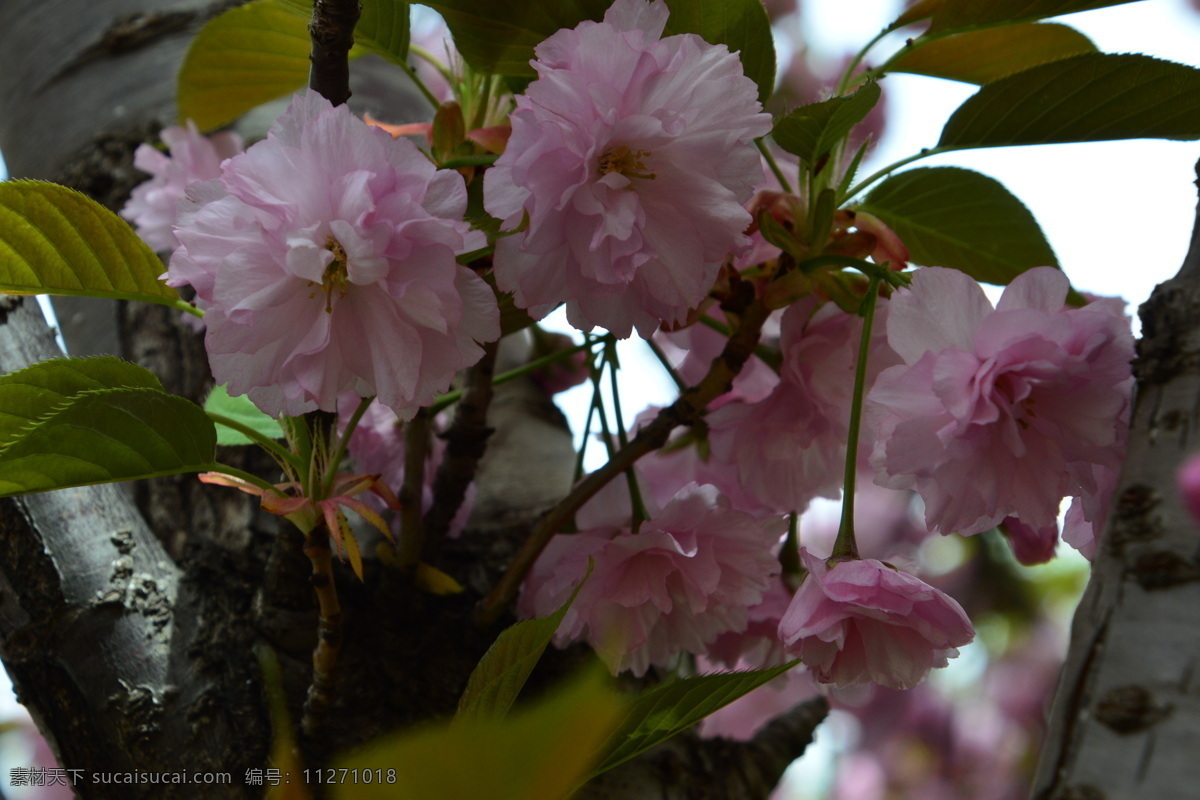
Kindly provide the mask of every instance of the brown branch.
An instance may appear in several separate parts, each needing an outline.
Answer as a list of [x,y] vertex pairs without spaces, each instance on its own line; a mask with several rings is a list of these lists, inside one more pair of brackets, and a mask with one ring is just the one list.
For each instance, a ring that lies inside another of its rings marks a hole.
[[431,421],[427,409],[420,409],[412,420],[404,425],[404,481],[397,496],[401,505],[400,518],[400,539],[397,550],[397,562],[401,570],[407,573],[414,569],[421,555],[424,539],[422,511],[425,467],[430,448]]
[[424,520],[425,541],[422,550],[422,557],[429,563],[435,561],[453,520],[461,507],[468,487],[474,478],[479,461],[483,456],[493,429],[487,425],[487,412],[493,396],[493,378],[499,342],[493,342],[484,346],[484,354],[480,361],[467,371],[462,397],[456,407],[454,421],[443,436],[447,445],[433,484],[433,503]]
[[617,451],[605,466],[584,478],[563,500],[540,519],[518,553],[509,569],[482,603],[476,618],[480,625],[488,625],[498,619],[504,609],[515,597],[524,578],[548,542],[573,516],[576,511],[610,481],[632,466],[641,457],[664,446],[675,427],[692,425],[706,415],[708,404],[730,390],[733,380],[753,353],[765,321],[770,313],[756,297],[745,302],[740,323],[721,354],[713,362],[708,372],[698,384],[685,392],[672,404],[663,410],[624,447]]
[[318,601],[319,613],[317,640],[313,653],[313,669],[312,678],[303,708],[301,729],[309,745],[315,741],[323,728],[334,697],[337,662],[342,640],[342,615],[334,581],[330,535],[322,518],[306,536],[304,551],[312,565],[311,582]]
[[351,94],[349,83],[349,52],[354,43],[353,31],[361,13],[361,4],[356,0],[314,0],[312,17],[309,27],[312,42],[309,87],[327,99],[335,106],[346,103]]

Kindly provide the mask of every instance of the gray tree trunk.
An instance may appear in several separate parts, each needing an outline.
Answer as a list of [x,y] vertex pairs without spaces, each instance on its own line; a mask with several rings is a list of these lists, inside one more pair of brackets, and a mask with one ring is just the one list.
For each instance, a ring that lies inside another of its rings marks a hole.
[[[317,620],[299,535],[260,512],[250,497],[182,477],[123,487],[89,488],[0,501],[0,659],[66,767],[83,771],[75,789],[82,798],[240,798],[261,796],[262,787],[244,785],[245,770],[265,767],[271,734],[256,650],[267,645],[278,655],[293,720],[298,718],[310,671]],[[337,579],[347,625],[336,700],[326,736],[304,749],[311,767],[339,751],[399,727],[452,713],[472,667],[497,633],[470,624],[476,601],[493,585],[537,515],[567,489],[573,461],[568,434],[556,410],[532,386],[513,383],[498,389],[488,424],[500,430],[481,470],[480,509],[467,534],[446,544],[438,564],[468,587],[466,594],[442,599],[413,592],[373,566],[364,585],[343,570]],[[36,3],[0,2],[0,145],[12,176],[65,182],[116,209],[142,177],[130,166],[134,147],[174,121],[173,79],[187,45],[205,19],[233,3],[228,0],[42,0]],[[788,763],[803,750],[824,710],[813,703],[773,726],[755,743],[740,745],[681,737],[669,747],[608,775],[592,796],[618,799],[765,797]],[[114,351],[157,372],[168,389],[198,400],[211,384],[200,339],[168,309],[81,299],[57,305],[72,354]],[[7,299],[0,307],[0,370],[8,371],[54,354],[54,343],[32,300]],[[216,771],[230,773],[229,785],[101,785],[88,778],[101,772]],[[358,105],[388,119],[399,90],[386,71],[367,66],[351,77]],[[269,475],[270,462],[231,450],[221,460]],[[541,682],[562,674],[579,655],[551,653]]]
[[1185,510],[1175,489],[1174,474],[1185,457],[1200,449],[1200,209],[1189,250],[1179,274],[1159,286],[1140,310],[1143,328],[1135,370],[1138,382],[1127,455],[1112,516],[1101,540],[1089,583],[1074,619],[1069,656],[1061,678],[1033,793],[1035,800],[1192,800],[1200,795],[1200,526]]

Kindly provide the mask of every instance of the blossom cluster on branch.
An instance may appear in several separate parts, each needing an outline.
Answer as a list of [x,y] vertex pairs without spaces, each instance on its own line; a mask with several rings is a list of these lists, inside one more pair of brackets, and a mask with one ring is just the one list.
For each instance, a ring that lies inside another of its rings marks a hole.
[[[376,398],[349,442],[361,469],[403,483],[404,448],[397,427],[436,401],[500,334],[501,294],[537,321],[562,304],[572,326],[657,342],[687,393],[686,427],[665,414],[603,437],[615,452],[631,453],[626,476],[573,501],[574,532],[557,528],[530,560],[517,610],[527,616],[552,614],[578,590],[557,634],[556,643],[588,642],[613,671],[687,668],[688,659],[760,668],[799,658],[817,684],[912,688],[975,636],[968,616],[952,597],[880,557],[862,558],[851,513],[834,543],[819,556],[794,523],[815,497],[837,498],[859,472],[904,498],[920,496],[929,533],[970,536],[1001,526],[1022,561],[1046,560],[1058,542],[1058,506],[1071,497],[1063,538],[1086,553],[1093,553],[1122,457],[1130,405],[1132,340],[1120,301],[1068,302],[1069,282],[1057,268],[1034,268],[1015,276],[994,309],[973,277],[956,269],[925,267],[901,274],[910,255],[898,235],[873,214],[817,209],[822,197],[787,187],[780,165],[800,167],[753,145],[773,128],[737,55],[694,34],[663,35],[669,12],[662,0],[616,0],[603,19],[553,34],[535,49],[537,77],[512,103],[507,140],[490,167],[439,168],[437,157],[311,92],[298,94],[264,139],[237,155],[228,139],[205,142],[194,129],[164,132],[172,156],[139,156],[139,166],[157,176],[126,208],[150,244],[172,251],[166,280],[195,290],[214,378],[273,417],[340,411],[343,423],[360,398]],[[498,223],[489,236],[470,224],[465,176],[482,184],[482,209]],[[598,350],[583,357],[595,377],[615,366]],[[763,327],[746,333],[754,304],[774,310]],[[845,161],[807,173],[840,179]],[[428,481],[441,454],[427,451]]]

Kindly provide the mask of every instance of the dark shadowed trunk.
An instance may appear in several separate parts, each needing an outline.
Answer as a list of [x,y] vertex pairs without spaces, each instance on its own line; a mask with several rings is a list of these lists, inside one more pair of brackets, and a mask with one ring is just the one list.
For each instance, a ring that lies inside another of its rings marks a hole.
[[[316,617],[300,535],[258,510],[255,499],[184,476],[135,485],[88,488],[0,501],[0,654],[18,690],[67,768],[84,770],[75,789],[85,798],[258,797],[263,788],[244,784],[245,770],[265,767],[271,735],[256,650],[269,645],[280,659],[293,718],[297,718],[310,676]],[[342,666],[328,731],[305,748],[309,763],[398,727],[452,713],[470,670],[497,633],[470,624],[475,604],[496,582],[537,515],[568,489],[573,461],[569,435],[559,413],[533,385],[514,382],[497,388],[486,423],[496,431],[480,473],[478,510],[466,534],[445,544],[437,563],[468,588],[462,596],[436,597],[416,592],[372,561],[364,584],[339,567],[337,579],[346,618]],[[131,166],[134,147],[174,121],[174,76],[188,42],[206,18],[233,3],[226,1],[46,0],[0,5],[0,143],[12,177],[53,180],[75,187],[116,209],[141,177]],[[705,743],[689,735],[609,776],[591,796],[617,799],[765,797],[791,759],[802,751],[824,710],[818,702],[784,718],[753,744]],[[170,390],[199,400],[211,385],[200,338],[168,308],[77,299],[56,304],[71,354],[114,351],[155,371]],[[8,371],[53,355],[55,346],[33,300],[9,298],[0,304],[0,369]],[[395,121],[412,121],[419,110],[397,111],[393,73],[364,64],[352,79],[356,106]],[[229,786],[96,785],[88,774],[129,771],[227,771]],[[554,653],[535,682],[561,677],[577,657]],[[271,476],[269,461],[230,451],[221,460]]]

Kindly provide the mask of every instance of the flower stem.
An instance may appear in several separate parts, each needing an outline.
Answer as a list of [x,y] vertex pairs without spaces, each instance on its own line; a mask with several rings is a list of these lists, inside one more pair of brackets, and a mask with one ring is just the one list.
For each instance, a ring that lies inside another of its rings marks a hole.
[[318,600],[319,614],[317,640],[313,654],[313,676],[303,708],[301,723],[302,734],[310,741],[318,737],[325,723],[335,692],[335,676],[342,635],[342,615],[334,581],[330,535],[322,518],[315,527],[305,535],[304,552],[312,564],[311,582]]
[[405,572],[415,569],[423,546],[422,506],[425,466],[430,446],[431,416],[426,408],[417,412],[415,417],[405,425],[404,434],[405,461],[404,468],[404,482],[398,495],[401,506],[400,517],[400,539],[397,550],[397,563],[400,569]]
[[857,362],[849,425],[841,520],[837,537],[831,557],[855,559],[859,558],[855,537],[853,516],[858,446],[867,369],[873,323],[881,277],[873,272],[870,276],[867,292],[863,301],[863,316],[862,333]]

